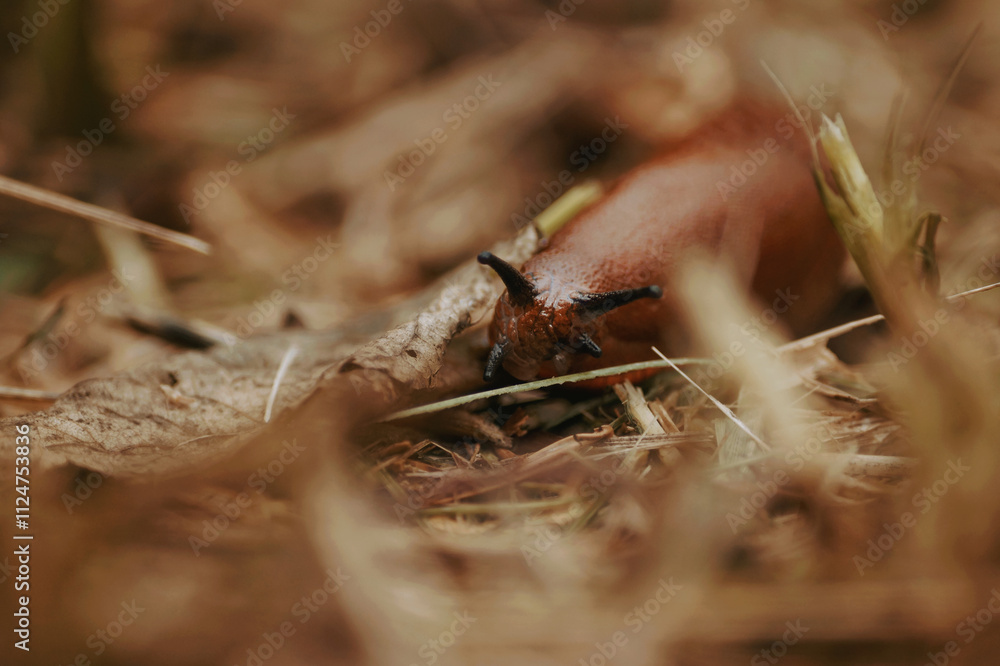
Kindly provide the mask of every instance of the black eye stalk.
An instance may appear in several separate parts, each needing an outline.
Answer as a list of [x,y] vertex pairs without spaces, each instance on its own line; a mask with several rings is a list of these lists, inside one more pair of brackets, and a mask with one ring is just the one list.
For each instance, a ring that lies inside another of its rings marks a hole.
[[586,293],[577,295],[573,300],[577,307],[582,313],[593,316],[601,315],[639,299],[647,298],[660,299],[663,294],[662,288],[656,285],[644,287],[597,293]]
[[537,291],[532,283],[519,271],[512,265],[488,251],[484,251],[477,256],[477,261],[492,268],[498,275],[506,287],[512,302],[519,305],[530,306],[534,301]]
[[500,367],[507,350],[505,345],[497,342],[491,349],[484,371],[483,378],[485,382],[490,382],[493,378]]
[[595,358],[600,358],[603,352],[599,345],[591,339],[589,335],[583,334],[578,338],[577,345],[578,347]]

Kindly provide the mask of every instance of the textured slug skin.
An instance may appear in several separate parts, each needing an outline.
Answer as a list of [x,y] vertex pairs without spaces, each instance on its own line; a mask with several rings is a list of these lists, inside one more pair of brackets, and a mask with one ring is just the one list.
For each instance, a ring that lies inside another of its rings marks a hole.
[[[732,264],[739,281],[769,306],[780,291],[797,297],[780,320],[793,334],[807,330],[829,309],[838,292],[838,273],[845,252],[823,208],[810,170],[808,146],[802,129],[787,139],[789,125],[777,123],[783,114],[745,103],[706,124],[680,146],[628,173],[606,196],[556,233],[545,249],[529,260],[521,270],[540,293],[532,307],[512,303],[508,291],[498,301],[490,331],[490,342],[504,341],[508,349],[502,364],[514,377],[524,380],[655,358],[649,347],[656,344],[667,354],[686,353],[690,345],[682,340],[675,289],[676,267],[696,250]],[[664,298],[633,301],[593,321],[582,322],[575,314],[572,297],[579,293],[612,291],[649,285],[661,285]],[[600,358],[564,350],[553,358],[554,337],[565,340],[568,331],[585,331],[604,350]],[[733,168],[753,160],[748,150],[762,162],[740,187],[732,184]]]

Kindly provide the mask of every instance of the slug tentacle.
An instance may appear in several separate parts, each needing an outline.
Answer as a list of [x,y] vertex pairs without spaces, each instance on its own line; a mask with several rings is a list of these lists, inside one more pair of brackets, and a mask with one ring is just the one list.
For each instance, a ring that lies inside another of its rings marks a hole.
[[600,293],[591,293],[579,294],[572,299],[581,313],[592,316],[600,315],[639,299],[646,298],[660,299],[663,294],[662,288],[655,285]]
[[487,382],[491,381],[501,364],[506,353],[506,346],[500,342],[496,342],[491,349],[485,368],[483,378]]
[[512,265],[488,251],[484,251],[478,255],[477,259],[479,263],[489,266],[496,272],[506,286],[512,302],[522,305],[531,305],[537,295],[537,291],[533,284],[519,271]]
[[578,339],[578,344],[581,349],[595,358],[600,358],[603,352],[601,348],[588,334],[584,333]]

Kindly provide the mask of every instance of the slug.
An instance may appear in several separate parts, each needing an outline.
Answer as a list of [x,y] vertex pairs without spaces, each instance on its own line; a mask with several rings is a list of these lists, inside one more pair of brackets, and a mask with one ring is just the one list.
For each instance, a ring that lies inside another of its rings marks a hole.
[[[696,250],[730,263],[742,285],[770,305],[791,332],[803,332],[829,309],[837,295],[844,249],[822,204],[811,172],[809,146],[802,130],[795,132],[780,113],[752,102],[740,104],[700,127],[678,146],[630,171],[601,199],[554,234],[546,247],[519,269],[486,251],[477,260],[495,270],[507,288],[498,301],[489,330],[490,348],[483,380],[492,381],[501,366],[517,379],[528,380],[655,358],[650,349],[653,344],[674,355],[685,346],[680,307],[673,286],[681,262]],[[596,380],[592,387],[610,383]]]

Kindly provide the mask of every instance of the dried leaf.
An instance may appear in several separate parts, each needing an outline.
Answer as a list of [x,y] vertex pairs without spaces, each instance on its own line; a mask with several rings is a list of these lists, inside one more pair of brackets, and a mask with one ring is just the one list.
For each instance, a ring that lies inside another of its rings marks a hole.
[[302,403],[318,386],[324,374],[355,346],[336,334],[296,333],[254,338],[234,347],[179,354],[114,376],[84,381],[67,391],[46,411],[1,420],[0,425],[12,431],[14,423],[30,425],[33,441],[40,444],[40,461],[45,467],[69,463],[110,476],[123,477],[188,470],[224,456],[265,427],[264,412],[275,374],[292,339],[305,351],[289,369],[276,400],[276,414]]

